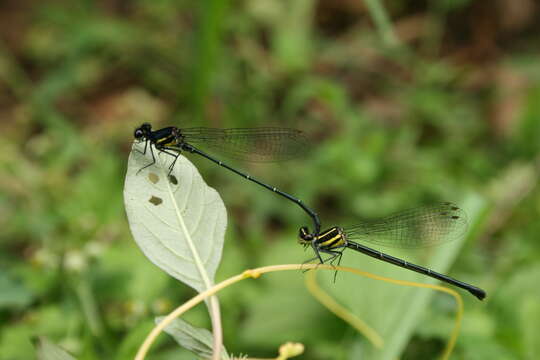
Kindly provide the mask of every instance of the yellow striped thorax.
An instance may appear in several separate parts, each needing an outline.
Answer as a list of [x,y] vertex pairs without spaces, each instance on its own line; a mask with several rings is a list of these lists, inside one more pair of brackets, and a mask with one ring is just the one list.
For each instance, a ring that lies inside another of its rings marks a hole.
[[343,231],[340,227],[334,227],[330,228],[318,235],[314,236],[307,231],[309,230],[305,227],[301,227],[299,234],[299,243],[306,245],[311,243],[314,241],[318,248],[333,249],[331,248],[342,247],[347,244],[347,240]]
[[174,127],[170,127],[154,132],[155,142],[156,147],[168,146],[173,146],[177,145],[179,141],[180,135],[178,128]]

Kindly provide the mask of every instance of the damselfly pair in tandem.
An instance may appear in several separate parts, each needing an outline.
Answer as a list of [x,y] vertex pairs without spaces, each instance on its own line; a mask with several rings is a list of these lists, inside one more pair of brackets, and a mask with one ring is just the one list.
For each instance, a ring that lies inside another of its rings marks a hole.
[[[169,167],[171,172],[178,157],[182,151],[197,154],[260,186],[277,194],[300,206],[310,217],[313,223],[313,232],[306,227],[300,228],[299,241],[303,245],[312,247],[320,263],[340,261],[344,250],[351,249],[375,258],[439,280],[466,290],[481,300],[487,295],[484,290],[432,270],[389,255],[368,247],[352,240],[362,241],[390,247],[415,248],[436,245],[463,237],[466,233],[467,223],[464,211],[454,204],[448,202],[409,209],[383,218],[364,222],[358,225],[346,228],[336,226],[321,232],[321,224],[318,214],[299,199],[259,180],[224,163],[196,147],[200,145],[229,157],[249,161],[278,161],[291,159],[306,153],[309,145],[301,131],[283,128],[219,129],[202,127],[183,129],[175,127],[168,127],[153,131],[150,124],[145,123],[135,130],[134,136],[137,141],[145,143],[144,154],[150,149],[153,161],[140,170],[153,165],[156,161],[153,149],[170,155],[173,159]],[[321,253],[331,255],[326,259],[322,258]]]

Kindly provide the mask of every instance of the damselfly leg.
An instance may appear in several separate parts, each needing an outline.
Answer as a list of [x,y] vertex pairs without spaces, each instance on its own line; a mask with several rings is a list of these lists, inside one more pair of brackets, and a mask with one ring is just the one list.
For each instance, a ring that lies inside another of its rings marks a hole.
[[[173,157],[173,162],[168,166],[169,171],[167,176],[170,176],[177,160],[180,154],[179,150],[166,147],[156,147],[156,150],[160,152],[160,153],[164,153],[172,157]],[[150,146],[150,152],[152,156],[152,162],[148,164],[141,168],[137,171],[137,175],[143,170],[150,167],[156,163],[156,158],[154,153],[152,143]],[[146,141],[144,151],[142,151],[135,149],[138,152],[144,155],[146,155],[148,143],[150,141]]]
[[[136,174],[138,175],[141,171],[155,164],[156,162],[155,156],[152,148],[152,144],[150,144],[150,152],[152,156],[152,162],[145,166],[139,169]],[[144,156],[146,155],[147,150],[149,142],[149,140],[146,140],[145,143],[144,151],[141,151],[135,148],[136,151],[140,153]]]

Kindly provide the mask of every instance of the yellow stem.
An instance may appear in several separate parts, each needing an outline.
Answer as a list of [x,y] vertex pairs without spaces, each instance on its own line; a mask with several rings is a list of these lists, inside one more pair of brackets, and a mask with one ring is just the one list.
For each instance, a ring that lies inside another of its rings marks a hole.
[[338,303],[329,295],[322,290],[318,285],[316,281],[316,271],[310,271],[305,279],[305,283],[308,290],[314,297],[330,311],[356,329],[368,339],[372,344],[374,346],[380,349],[383,346],[384,342],[382,338],[376,330],[372,328],[361,319],[357,317]]
[[362,276],[403,286],[427,288],[447,293],[454,297],[456,300],[458,307],[455,325],[451,337],[443,354],[441,359],[445,360],[449,357],[455,344],[460,329],[463,310],[463,303],[460,295],[454,290],[441,286],[394,279],[373,274],[352,268],[338,266],[338,267],[328,265],[316,264],[290,264],[286,265],[275,265],[263,267],[246,271],[239,275],[234,276],[217,284],[211,288],[197,295],[176,309],[168,315],[152,330],[138,350],[135,360],[143,360],[152,344],[162,330],[170,324],[173,320],[201,302],[208,297],[235,283],[248,278],[257,278],[264,273],[280,271],[317,269],[338,270],[353,273]]

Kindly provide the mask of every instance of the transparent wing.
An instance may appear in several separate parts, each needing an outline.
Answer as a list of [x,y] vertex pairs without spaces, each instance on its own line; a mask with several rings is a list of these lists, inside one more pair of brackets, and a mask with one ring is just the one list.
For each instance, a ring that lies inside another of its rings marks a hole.
[[449,241],[455,240],[464,236],[468,225],[465,212],[453,203],[446,202],[437,204],[415,208],[396,213],[387,217],[366,222],[344,229],[347,239],[363,241],[384,246],[402,248],[417,248],[440,244]]
[[181,132],[186,142],[202,148],[206,148],[212,151],[226,156],[231,158],[255,162],[261,162],[284,161],[303,156],[308,152],[308,142],[302,132],[298,130],[285,128],[243,128],[221,129],[200,127],[200,128],[181,129]]

